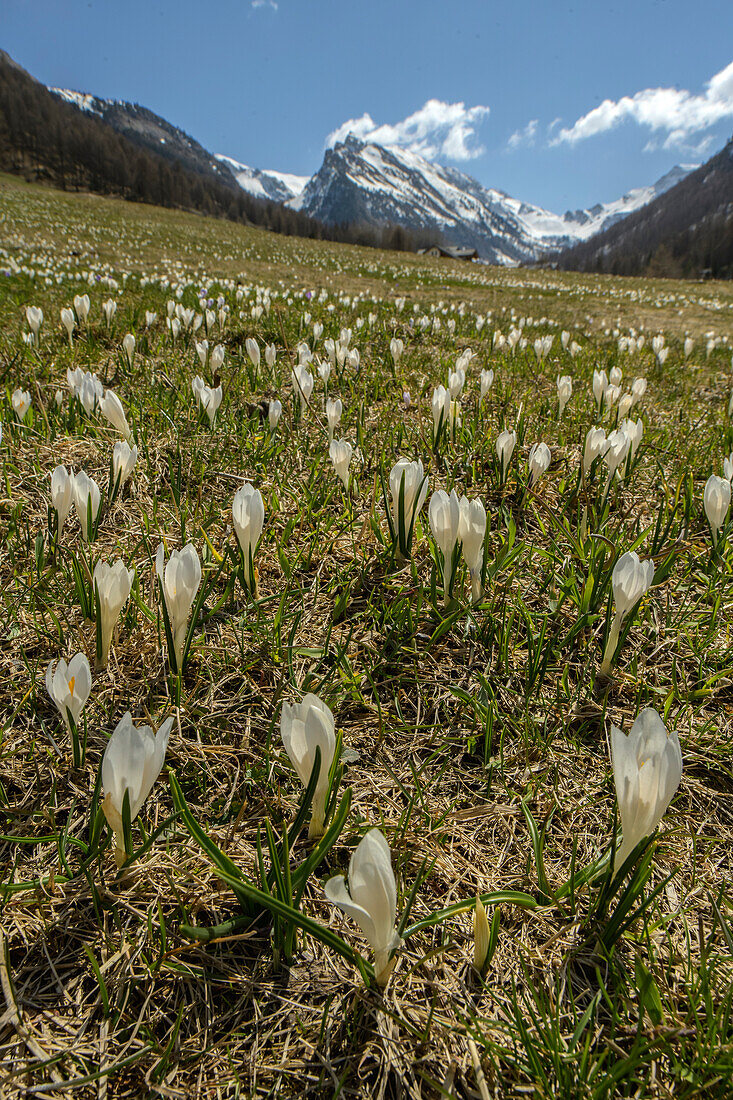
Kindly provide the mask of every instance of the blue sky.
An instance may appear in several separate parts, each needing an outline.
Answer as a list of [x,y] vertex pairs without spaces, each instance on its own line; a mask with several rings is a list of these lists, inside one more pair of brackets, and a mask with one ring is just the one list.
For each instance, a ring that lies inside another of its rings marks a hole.
[[676,163],[697,163],[720,147],[733,131],[733,4],[722,0],[635,0],[554,2],[471,0],[214,0],[210,4],[177,0],[1,0],[0,45],[43,83],[142,103],[190,133],[206,147],[251,165],[307,175],[319,168],[328,137],[348,131],[408,145],[515,196],[558,212],[616,198],[631,187],[653,182]]

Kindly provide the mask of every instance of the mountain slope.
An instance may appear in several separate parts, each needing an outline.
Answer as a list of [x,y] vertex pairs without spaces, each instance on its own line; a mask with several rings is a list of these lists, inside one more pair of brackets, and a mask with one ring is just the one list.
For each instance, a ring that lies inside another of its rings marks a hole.
[[215,179],[227,187],[234,188],[235,179],[228,166],[222,163],[187,134],[147,108],[124,101],[103,99],[87,93],[81,93],[65,89],[49,88],[54,95],[89,115],[99,118],[116,132],[123,135],[135,144],[144,147],[170,161],[176,161],[188,170],[203,176]]
[[562,249],[579,240],[585,240],[653,199],[688,173],[686,168],[676,167],[654,186],[635,189],[618,201],[560,215],[510,197],[498,189],[486,188],[466,174],[455,169],[434,164],[407,150],[367,143],[352,136],[326,151],[322,167],[288,205],[330,224],[349,221],[375,225],[392,223],[414,230],[434,230],[454,244],[476,247],[483,258],[502,264],[535,260],[545,253]]
[[719,278],[733,278],[733,137],[725,147],[703,165],[649,204],[599,235],[562,253],[558,258],[559,265],[568,269],[624,274],[652,274],[668,276],[692,276],[704,272]]

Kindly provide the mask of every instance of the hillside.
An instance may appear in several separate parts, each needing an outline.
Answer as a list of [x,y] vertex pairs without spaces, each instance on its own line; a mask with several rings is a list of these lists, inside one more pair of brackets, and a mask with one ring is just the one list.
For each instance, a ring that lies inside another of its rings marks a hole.
[[569,270],[627,275],[651,274],[672,277],[698,277],[733,278],[733,137],[720,152],[651,203],[599,235],[564,252],[558,259],[559,266]]

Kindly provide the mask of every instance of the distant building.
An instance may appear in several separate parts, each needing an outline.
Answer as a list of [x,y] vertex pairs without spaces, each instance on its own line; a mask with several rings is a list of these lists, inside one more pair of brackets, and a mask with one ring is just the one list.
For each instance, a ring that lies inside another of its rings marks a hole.
[[479,258],[477,250],[474,248],[435,244],[431,246],[418,249],[418,254],[427,255],[434,257],[442,257],[460,260],[475,260]]

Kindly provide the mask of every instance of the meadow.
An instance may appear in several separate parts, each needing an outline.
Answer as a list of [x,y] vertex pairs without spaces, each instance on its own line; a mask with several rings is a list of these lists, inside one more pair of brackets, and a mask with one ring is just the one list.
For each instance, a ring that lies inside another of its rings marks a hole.
[[489,268],[280,236],[179,212],[60,192],[0,177],[1,532],[0,757],[0,1096],[159,1097],[730,1097],[733,1074],[733,529],[733,286]]

